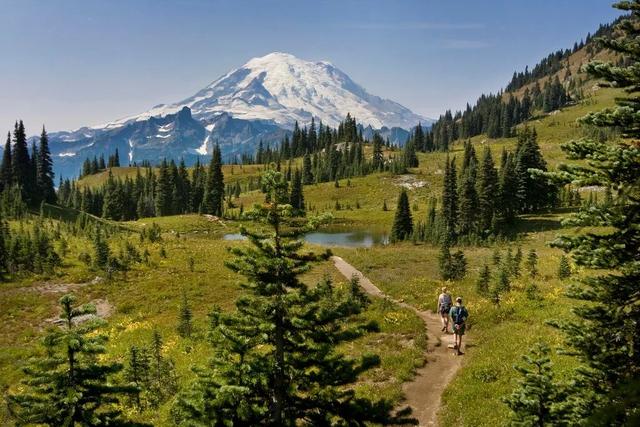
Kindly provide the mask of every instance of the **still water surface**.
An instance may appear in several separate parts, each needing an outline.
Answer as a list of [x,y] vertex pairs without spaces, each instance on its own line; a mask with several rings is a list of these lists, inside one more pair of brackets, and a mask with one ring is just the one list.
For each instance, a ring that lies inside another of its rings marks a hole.
[[[389,243],[389,239],[386,233],[370,231],[316,231],[304,235],[304,240],[309,243],[324,246],[360,247],[368,248],[376,244],[381,244],[385,245]],[[245,238],[240,233],[230,233],[223,236],[223,240],[244,240]]]

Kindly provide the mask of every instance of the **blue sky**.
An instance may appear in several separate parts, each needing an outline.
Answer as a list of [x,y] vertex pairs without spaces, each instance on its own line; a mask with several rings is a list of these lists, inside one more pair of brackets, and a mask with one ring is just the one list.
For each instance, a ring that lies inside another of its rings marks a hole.
[[505,85],[515,69],[521,69],[560,47],[564,49],[619,14],[608,0],[465,0],[459,1],[411,0],[294,0],[111,0],[0,0],[4,18],[0,26],[0,118],[8,131],[16,117],[24,119],[29,133],[35,133],[44,122],[49,130],[73,129],[83,125],[94,125],[143,111],[154,105],[184,99],[231,69],[240,66],[250,58],[274,51],[287,52],[308,60],[329,60],[372,93],[395,100],[421,114],[435,118],[447,108],[460,109],[484,92],[495,91]]

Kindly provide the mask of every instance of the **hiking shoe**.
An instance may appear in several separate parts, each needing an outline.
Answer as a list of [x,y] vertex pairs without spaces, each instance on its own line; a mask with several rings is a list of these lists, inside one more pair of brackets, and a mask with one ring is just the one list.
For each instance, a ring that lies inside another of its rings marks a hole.
[[459,356],[464,355],[464,353],[459,350],[457,352],[458,357]]

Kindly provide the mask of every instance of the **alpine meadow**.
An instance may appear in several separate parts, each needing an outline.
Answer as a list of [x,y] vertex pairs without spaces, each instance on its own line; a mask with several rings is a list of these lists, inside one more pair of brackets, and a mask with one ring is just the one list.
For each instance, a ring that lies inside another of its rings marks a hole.
[[[4,1],[0,7],[16,16],[0,29],[0,46],[11,61],[0,71],[1,115],[7,131],[0,164],[0,425],[13,426],[540,426],[640,426],[640,0],[565,2],[468,2],[452,5],[418,1],[236,2],[160,2]],[[372,94],[365,85],[402,102]],[[220,76],[205,86],[212,69]]]

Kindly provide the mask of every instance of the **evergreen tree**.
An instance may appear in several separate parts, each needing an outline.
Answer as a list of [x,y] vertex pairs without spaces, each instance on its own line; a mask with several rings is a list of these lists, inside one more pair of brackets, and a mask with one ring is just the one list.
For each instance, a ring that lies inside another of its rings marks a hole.
[[523,256],[522,249],[520,246],[518,246],[513,261],[511,272],[514,277],[520,277],[521,271],[521,265]]
[[314,179],[312,169],[311,157],[310,156],[307,151],[304,156],[303,161],[303,171],[302,175],[303,184],[305,185],[309,185],[313,183]]
[[601,425],[632,425],[638,423],[640,402],[640,346],[638,296],[640,292],[640,185],[640,146],[637,141],[640,137],[639,101],[640,79],[636,71],[640,55],[637,48],[637,40],[639,36],[640,0],[617,2],[614,7],[630,12],[615,29],[617,36],[601,40],[603,46],[626,57],[627,61],[620,65],[595,61],[587,65],[586,69],[593,78],[605,80],[605,84],[625,89],[627,95],[616,99],[616,106],[592,113],[581,119],[581,123],[599,128],[617,128],[621,135],[620,140],[612,141],[585,139],[568,143],[562,147],[571,159],[588,159],[589,167],[563,167],[564,176],[578,187],[597,185],[609,189],[613,195],[612,203],[585,207],[571,219],[571,226],[602,226],[606,231],[565,236],[556,241],[555,245],[571,252],[573,261],[578,265],[600,270],[599,275],[587,277],[569,291],[569,296],[580,302],[573,310],[577,317],[565,323],[558,323],[567,334],[567,344],[586,367],[578,372],[578,380],[584,385],[581,392],[583,416],[593,416],[588,421]]
[[372,165],[373,169],[377,171],[383,169],[384,163],[383,146],[384,142],[381,136],[376,132],[375,132],[373,136],[372,144],[373,148],[373,153],[372,158],[373,156]]
[[30,204],[33,188],[32,177],[33,173],[30,156],[28,150],[26,132],[22,121],[18,121],[15,125],[13,137],[13,149],[11,162],[13,173],[13,182],[21,186],[23,200]]
[[37,152],[36,163],[36,182],[39,195],[39,199],[52,204],[56,202],[56,195],[53,181],[54,177],[52,161],[48,143],[48,136],[44,127],[44,125],[42,131],[40,138],[39,148]]
[[495,266],[499,266],[501,262],[502,256],[502,254],[499,248],[496,247],[492,255],[492,259],[493,263]]
[[419,162],[416,153],[416,149],[414,141],[410,140],[406,142],[406,143],[403,149],[403,162],[406,167],[419,167]]
[[532,278],[536,277],[538,274],[537,265],[538,257],[536,251],[532,248],[528,253],[526,261],[526,267],[529,274]]
[[477,227],[478,201],[478,196],[476,190],[476,184],[474,175],[471,169],[468,169],[464,174],[462,178],[462,183],[460,190],[459,202],[458,233],[463,236],[473,233]]
[[522,377],[517,387],[509,397],[504,400],[512,412],[511,426],[537,426],[542,427],[560,425],[573,425],[568,417],[563,403],[567,397],[566,391],[559,384],[554,381],[552,366],[549,356],[549,348],[545,345],[540,343],[533,347],[528,355],[523,356],[525,364],[513,367]]
[[440,249],[439,258],[438,257],[439,263],[440,276],[443,280],[447,280],[451,279],[451,266],[452,260],[450,250],[450,246],[447,239],[444,239]]
[[135,394],[134,400],[139,409],[143,407],[142,402],[141,395],[148,386],[150,379],[150,362],[148,353],[145,348],[141,348],[134,345],[129,348],[128,358],[128,362],[124,370],[124,376],[126,381],[127,381],[139,390],[140,392]]
[[51,426],[65,426],[84,425],[88,426],[109,425],[137,425],[123,419],[119,403],[121,397],[129,396],[137,392],[135,387],[113,384],[112,379],[123,367],[118,363],[101,361],[101,357],[104,353],[108,337],[98,332],[101,322],[97,320],[79,323],[79,317],[97,313],[93,305],[75,306],[76,299],[71,295],[65,295],[60,300],[62,311],[60,318],[63,327],[51,329],[43,341],[44,353],[33,358],[25,370],[26,377],[22,382],[24,388],[17,393],[8,395],[8,404],[12,414],[20,424],[43,424]]
[[516,194],[520,201],[520,210],[526,212],[530,212],[555,205],[557,197],[557,187],[549,183],[547,178],[540,173],[534,174],[532,170],[543,172],[547,172],[547,166],[537,142],[537,134],[535,130],[525,127],[518,136],[518,143],[516,153],[516,164],[515,173],[518,184]]
[[300,172],[296,169],[293,179],[291,189],[289,202],[294,211],[294,214],[301,216],[304,216],[305,210],[305,205],[303,191],[302,176]]
[[424,132],[420,122],[418,124],[415,129],[413,135],[413,140],[415,147],[415,149],[422,151],[426,151],[425,138]]
[[476,284],[476,290],[478,294],[484,296],[488,296],[491,278],[491,274],[489,265],[485,263],[481,271]]
[[177,331],[180,336],[184,338],[190,338],[192,331],[192,320],[193,316],[191,308],[188,301],[186,292],[184,289],[182,293],[182,298],[179,313],[179,317],[178,322]]
[[391,236],[394,241],[401,241],[409,238],[413,231],[413,223],[408,196],[406,190],[403,188],[400,193],[396,210],[393,226],[391,232]]
[[446,231],[446,239],[453,242],[455,239],[455,232],[458,221],[457,188],[456,179],[457,181],[455,162],[455,158],[450,161],[448,155],[446,161],[442,198],[442,216],[444,220]]
[[502,220],[509,224],[513,223],[517,212],[520,207],[517,193],[518,187],[518,178],[516,172],[516,165],[514,161],[514,155],[505,151],[503,153],[503,163],[500,170],[499,189],[499,200],[500,202],[499,211]]
[[204,190],[203,209],[204,212],[221,217],[223,213],[224,189],[224,178],[222,170],[222,165],[221,154],[219,146],[216,144],[213,149],[212,157],[209,166]]
[[563,279],[568,278],[571,274],[571,270],[569,262],[567,257],[563,254],[560,258],[558,269],[557,276],[559,279]]
[[269,169],[262,177],[262,187],[266,197],[265,204],[256,205],[250,216],[272,228],[272,233],[250,232],[241,228],[242,234],[248,237],[253,247],[239,247],[230,249],[237,258],[226,265],[247,278],[245,295],[236,302],[237,313],[223,313],[216,309],[211,315],[212,336],[215,352],[209,369],[200,371],[195,382],[178,396],[172,412],[176,424],[221,425],[263,425],[294,426],[303,423],[311,425],[362,425],[366,422],[382,424],[406,423],[406,410],[391,415],[391,407],[387,401],[356,396],[350,385],[357,379],[359,373],[379,363],[376,357],[357,359],[346,358],[337,347],[360,336],[370,328],[352,320],[366,307],[367,299],[355,281],[346,291],[337,290],[328,280],[310,288],[299,281],[298,275],[308,270],[308,261],[317,258],[311,254],[301,254],[302,242],[285,236],[299,237],[303,230],[295,229],[289,219],[290,206],[282,204],[288,199],[287,183],[281,173]]
[[122,195],[120,191],[120,187],[112,175],[111,171],[109,171],[107,181],[105,185],[103,199],[102,217],[109,219],[120,220],[124,211],[123,204]]
[[459,280],[464,278],[466,274],[467,263],[464,254],[460,249],[451,255],[451,260],[450,267],[451,269],[450,274],[450,278],[454,280]]
[[173,181],[171,172],[167,161],[164,158],[159,168],[155,199],[155,211],[158,216],[172,215],[173,201],[172,203],[173,191]]
[[12,156],[11,139],[10,133],[8,133],[6,142],[4,148],[3,154],[2,163],[0,167],[0,191],[10,187],[13,183],[13,175]]
[[151,343],[149,347],[149,382],[144,391],[144,397],[149,401],[152,406],[157,407],[161,403],[174,396],[178,389],[177,378],[173,361],[167,358],[163,354],[163,340],[158,330],[154,327]]
[[480,165],[478,177],[478,197],[479,219],[480,230],[486,233],[492,230],[496,206],[496,196],[498,193],[498,188],[499,184],[497,171],[495,168],[491,152],[488,147],[485,149],[483,159]]
[[503,263],[499,271],[497,283],[495,287],[497,293],[502,294],[506,292],[510,291],[511,287],[509,270],[506,264]]
[[94,249],[94,264],[97,268],[104,269],[106,268],[109,262],[110,256],[110,250],[108,244],[104,239],[100,228],[97,228],[95,234],[93,243]]

